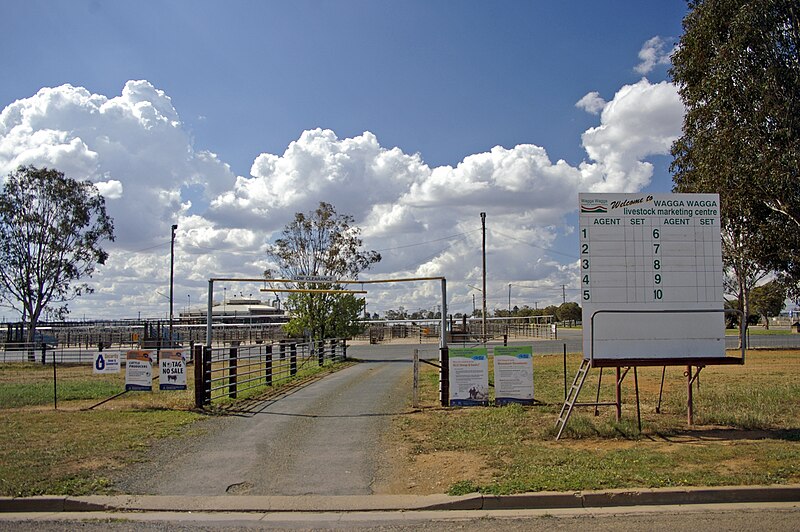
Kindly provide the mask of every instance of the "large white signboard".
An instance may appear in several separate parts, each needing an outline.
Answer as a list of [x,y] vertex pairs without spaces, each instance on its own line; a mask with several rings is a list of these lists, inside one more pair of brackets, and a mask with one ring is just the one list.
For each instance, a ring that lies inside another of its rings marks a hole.
[[725,355],[719,196],[715,194],[580,194],[580,264],[585,358],[605,359],[632,358],[646,359],[716,357]]

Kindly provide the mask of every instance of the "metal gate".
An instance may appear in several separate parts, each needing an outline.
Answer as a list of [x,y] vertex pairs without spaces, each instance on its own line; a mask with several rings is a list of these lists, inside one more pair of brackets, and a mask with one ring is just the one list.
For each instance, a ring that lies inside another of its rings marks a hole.
[[256,394],[260,390],[266,391],[270,387],[287,382],[315,367],[346,360],[347,345],[345,339],[332,339],[323,341],[300,342],[285,340],[279,342],[244,344],[232,342],[230,346],[224,347],[195,346],[193,357],[195,366],[195,405],[199,408],[221,399],[235,399]]

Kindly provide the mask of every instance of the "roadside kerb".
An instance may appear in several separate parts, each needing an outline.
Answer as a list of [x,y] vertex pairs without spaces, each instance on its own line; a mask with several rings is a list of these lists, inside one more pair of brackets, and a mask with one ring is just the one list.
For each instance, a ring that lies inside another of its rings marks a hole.
[[626,506],[678,505],[701,504],[781,502],[800,502],[800,485],[782,485],[780,486],[743,486],[623,489],[596,491],[531,493],[501,496],[484,495],[483,510],[512,509],[583,508]]
[[603,507],[730,503],[800,502],[800,485],[783,485],[779,486],[764,486],[628,489],[569,492],[542,492],[500,496],[475,494],[461,496],[435,495],[370,495],[320,496],[314,495],[292,496],[165,496],[143,495],[95,496],[70,497],[66,496],[0,497],[0,512],[83,512],[102,511],[245,512],[352,512],[419,510],[507,510],[575,508],[599,508]]

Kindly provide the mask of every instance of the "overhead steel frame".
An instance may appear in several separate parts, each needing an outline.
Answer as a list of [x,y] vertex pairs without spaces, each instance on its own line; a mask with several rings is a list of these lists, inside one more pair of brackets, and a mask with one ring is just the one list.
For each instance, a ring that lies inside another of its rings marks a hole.
[[[440,281],[441,291],[441,319],[439,353],[440,385],[440,401],[443,406],[449,405],[449,353],[446,336],[447,318],[447,308],[446,277],[425,277],[367,280],[321,280],[307,281],[288,279],[242,278],[232,278],[220,277],[218,278],[209,278],[208,284],[206,339],[206,345],[210,349],[213,338],[212,316],[213,298],[214,282],[294,283],[333,284],[347,285],[356,284],[360,285],[369,284],[432,281]],[[365,293],[365,291],[345,290],[293,289],[262,289],[262,291],[284,291],[306,293]]]

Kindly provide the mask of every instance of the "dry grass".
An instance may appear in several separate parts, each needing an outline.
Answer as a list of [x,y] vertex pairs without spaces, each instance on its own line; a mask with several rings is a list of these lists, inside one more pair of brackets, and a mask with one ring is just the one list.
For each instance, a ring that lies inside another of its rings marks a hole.
[[[637,369],[643,430],[638,430],[633,373],[629,373],[623,384],[623,418],[617,423],[613,408],[601,408],[595,417],[593,408],[577,409],[560,441],[555,441],[555,422],[563,401],[563,360],[559,355],[534,358],[536,397],[542,404],[531,407],[490,407],[447,409],[438,406],[436,372],[426,370],[420,411],[397,419],[388,440],[395,442],[390,456],[392,473],[379,489],[388,493],[405,493],[468,492],[507,493],[544,490],[566,490],[668,486],[800,483],[800,385],[795,381],[800,372],[800,351],[756,351],[749,353],[746,366],[707,366],[701,373],[699,390],[695,390],[695,424],[688,428],[686,416],[686,382],[682,368],[667,368],[661,413],[655,413],[661,381],[661,367]],[[595,401],[600,370],[592,370],[579,400]],[[600,400],[613,400],[613,371],[605,371],[600,388]],[[569,372],[575,372],[581,358],[573,354],[568,361]]]

